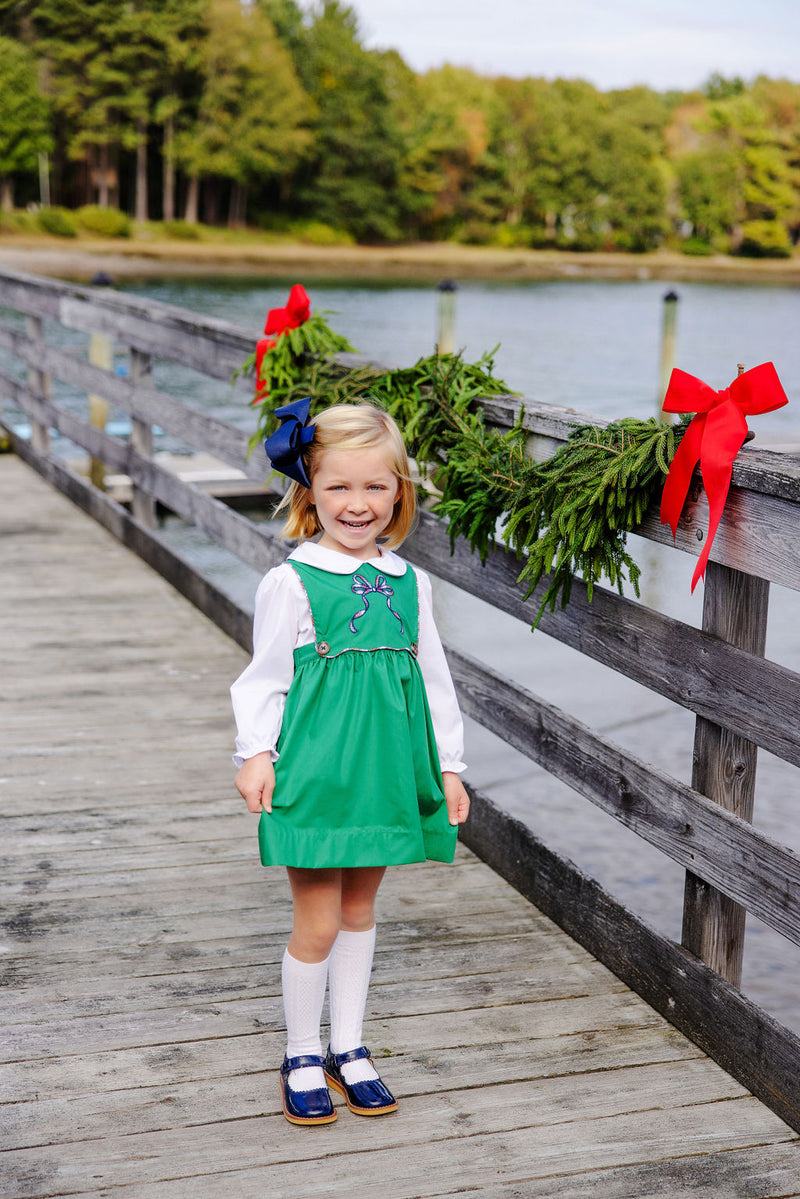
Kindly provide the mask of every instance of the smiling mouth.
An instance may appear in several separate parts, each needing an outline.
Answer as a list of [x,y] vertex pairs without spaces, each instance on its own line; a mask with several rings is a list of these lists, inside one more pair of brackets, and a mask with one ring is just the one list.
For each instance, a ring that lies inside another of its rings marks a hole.
[[357,531],[369,526],[372,522],[368,520],[358,522],[354,521],[341,520],[341,523],[346,527]]

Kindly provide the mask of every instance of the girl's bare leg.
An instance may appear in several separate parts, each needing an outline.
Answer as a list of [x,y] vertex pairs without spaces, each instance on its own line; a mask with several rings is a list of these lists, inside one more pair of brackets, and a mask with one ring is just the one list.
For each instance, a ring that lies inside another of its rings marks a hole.
[[342,903],[342,871],[338,869],[304,869],[291,867],[287,869],[293,900],[293,931],[287,948],[292,957],[303,962],[318,963],[327,959],[340,928]]
[[385,873],[386,867],[347,868],[342,870],[341,893],[341,915],[340,926],[342,930],[353,932],[367,931],[374,926],[374,907],[376,895]]

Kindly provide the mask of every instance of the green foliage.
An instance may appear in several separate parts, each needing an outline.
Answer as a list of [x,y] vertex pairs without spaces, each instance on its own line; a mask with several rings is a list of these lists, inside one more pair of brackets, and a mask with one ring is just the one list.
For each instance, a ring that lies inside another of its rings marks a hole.
[[333,227],[347,230],[360,241],[392,241],[399,236],[396,190],[402,159],[402,145],[392,109],[381,55],[360,46],[355,11],[336,0],[325,0],[314,10],[311,23],[300,32],[295,65],[304,88],[315,104],[313,156],[297,171],[295,193],[303,212]]
[[560,596],[562,607],[568,603],[573,575],[582,575],[591,602],[594,584],[604,577],[621,592],[627,576],[638,596],[640,569],[625,549],[628,532],[640,524],[649,505],[662,484],[676,447],[676,427],[651,420],[624,419],[601,429],[591,426],[578,427],[552,458],[540,464],[518,462],[515,479],[512,464],[508,514],[504,521],[503,538],[526,561],[519,578],[529,596],[543,578],[548,577],[537,620],[548,606],[552,612]]
[[791,256],[791,245],[786,227],[781,221],[755,220],[744,223],[742,227],[742,240],[738,251],[741,256],[763,258],[787,258]]
[[[489,78],[453,65],[416,75],[396,52],[365,49],[354,9],[340,0],[77,0],[0,0],[0,188],[5,206],[13,202],[14,175],[27,174],[26,194],[35,194],[39,153],[53,148],[55,201],[74,205],[95,196],[104,207],[118,207],[121,188],[130,196],[135,173],[137,215],[146,218],[147,167],[163,163],[163,214],[172,218],[176,194],[186,197],[186,222],[220,223],[227,207],[229,225],[262,224],[266,213],[284,217],[288,233],[320,246],[346,238],[364,242],[442,238],[507,247],[650,250],[671,239],[687,221],[694,237],[718,251],[737,245],[743,222],[779,222],[795,244],[800,240],[800,82],[711,76],[702,91],[658,93],[644,86],[603,92],[585,80]],[[776,244],[766,251],[759,237],[744,252],[786,252]]]
[[49,104],[39,90],[37,76],[37,64],[33,53],[26,47],[5,37],[0,37],[0,176],[7,176],[13,172],[32,171],[37,168],[39,152],[50,150],[52,143],[49,133]]
[[86,231],[103,237],[114,238],[126,238],[131,236],[131,222],[128,216],[116,209],[104,208],[97,205],[87,205],[77,209],[74,215],[78,225]]
[[212,0],[208,9],[209,35],[204,44],[203,86],[195,122],[176,137],[176,156],[190,176],[213,175],[245,183],[256,177],[285,175],[291,172],[309,148],[312,140],[307,124],[313,109],[297,78],[291,58],[274,33],[271,23],[258,8],[245,9],[237,0]]
[[711,245],[697,237],[691,237],[682,242],[680,246],[681,252],[688,256],[706,257],[714,255],[715,251]]
[[[551,459],[537,464],[527,454],[522,410],[514,427],[505,434],[486,427],[479,397],[512,393],[493,373],[493,351],[475,364],[465,363],[460,355],[433,355],[406,369],[384,370],[370,365],[349,369],[336,362],[334,356],[349,347],[318,313],[298,329],[283,335],[267,356],[269,390],[260,403],[258,425],[250,446],[260,443],[275,428],[274,409],[292,400],[309,396],[312,415],[333,403],[372,402],[390,412],[402,430],[407,449],[423,473],[427,469],[439,495],[435,511],[448,520],[451,541],[464,536],[483,561],[499,536],[524,563],[518,580],[525,588],[525,598],[546,581],[534,627],[548,606],[567,605],[574,575],[582,575],[591,601],[594,586],[603,576],[621,592],[628,579],[638,596],[640,570],[626,549],[627,532],[639,525],[664,478],[686,424],[675,426],[626,418],[605,427],[579,426]],[[241,369],[252,369],[253,357]]]
[[42,231],[51,235],[66,238],[74,238],[78,236],[77,226],[72,213],[65,209],[58,207],[50,207],[41,209],[37,215],[38,225]]

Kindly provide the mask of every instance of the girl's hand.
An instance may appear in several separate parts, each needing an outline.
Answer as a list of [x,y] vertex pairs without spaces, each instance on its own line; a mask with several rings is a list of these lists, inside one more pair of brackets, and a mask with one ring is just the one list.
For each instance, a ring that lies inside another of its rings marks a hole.
[[272,812],[272,797],[275,785],[275,773],[271,754],[267,751],[245,760],[235,778],[235,785],[247,804],[248,811],[259,814],[262,809],[268,813]]
[[468,816],[470,805],[469,797],[458,774],[453,772],[442,772],[443,786],[448,812],[449,824],[454,825],[463,824]]

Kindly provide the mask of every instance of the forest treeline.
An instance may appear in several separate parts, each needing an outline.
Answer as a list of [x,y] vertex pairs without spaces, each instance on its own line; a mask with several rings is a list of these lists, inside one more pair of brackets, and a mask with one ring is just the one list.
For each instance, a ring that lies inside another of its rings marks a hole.
[[369,242],[446,239],[495,245],[645,251],[668,243],[699,254],[720,251],[786,256],[800,238],[800,83],[761,77],[749,82],[713,76],[697,92],[657,92],[643,86],[605,92],[582,80],[487,77],[451,65],[416,75],[397,52],[365,49],[354,10],[336,0],[303,7],[289,0],[0,0],[0,202],[4,211],[50,205],[50,224],[68,231],[70,211],[88,204],[107,212],[106,227],[124,233],[130,217],[191,228],[198,222],[281,230],[312,226],[319,236]]

